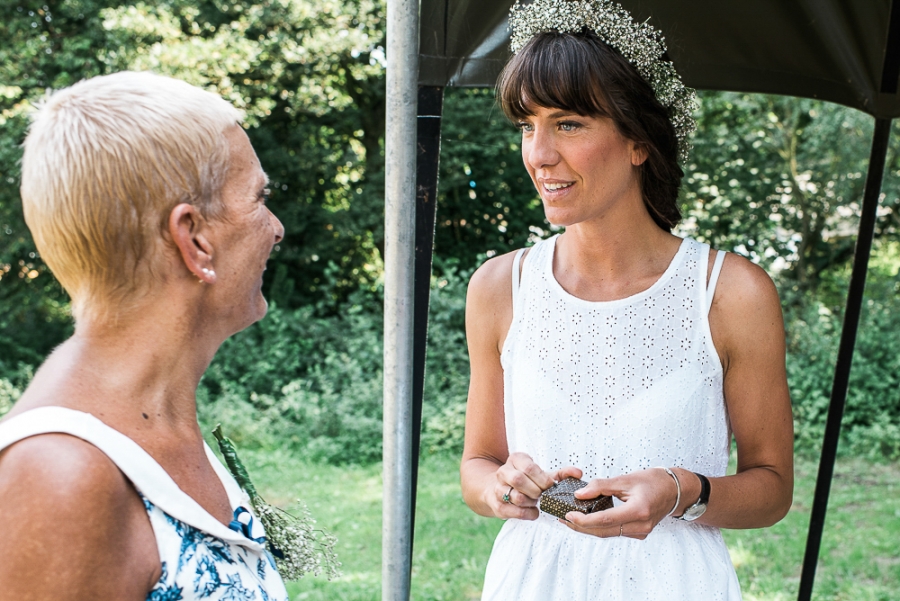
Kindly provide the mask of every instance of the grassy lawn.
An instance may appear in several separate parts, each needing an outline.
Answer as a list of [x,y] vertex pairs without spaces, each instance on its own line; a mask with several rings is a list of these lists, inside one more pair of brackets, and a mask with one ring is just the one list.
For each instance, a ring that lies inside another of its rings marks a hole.
[[[814,590],[814,598],[825,600],[900,600],[900,465],[880,465],[854,459],[837,461]],[[723,531],[746,599],[770,601],[796,599],[818,464],[810,461],[798,461],[795,471],[796,485],[793,506],[787,517],[769,530]]]
[[[269,501],[289,508],[298,498],[304,501],[322,525],[338,536],[338,553],[343,565],[343,576],[335,582],[309,577],[288,586],[293,600],[365,601],[380,599],[381,511],[380,465],[340,467],[308,464],[286,454],[243,453],[258,487]],[[900,600],[900,465],[873,465],[856,459],[838,461],[813,598],[823,600]],[[475,516],[461,500],[456,459],[430,456],[423,461],[420,472],[411,598],[422,601],[479,599],[484,566],[501,522]],[[747,601],[791,600],[796,598],[817,466],[813,461],[799,461],[796,468],[797,484],[793,509],[783,521],[768,530],[730,531],[724,532]]]

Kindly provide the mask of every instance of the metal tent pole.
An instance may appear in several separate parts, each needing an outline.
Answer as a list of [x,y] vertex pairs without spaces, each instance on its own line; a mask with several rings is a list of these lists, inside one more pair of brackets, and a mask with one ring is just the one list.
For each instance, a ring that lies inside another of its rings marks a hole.
[[418,62],[418,0],[388,0],[387,5],[385,173],[384,374],[383,505],[382,546],[382,601],[408,601],[410,590],[410,492],[412,409],[413,318],[416,138],[416,117]]
[[414,538],[417,482],[426,360],[430,287],[435,228],[440,152],[441,123],[444,87],[432,86],[421,86],[418,91],[416,216],[415,239],[415,285],[414,308],[412,436],[411,449],[410,498],[410,555]]
[[812,510],[798,597],[798,601],[809,601],[811,598],[831,484],[843,413],[847,394],[854,347],[858,328],[869,258],[872,244],[890,131],[891,119],[876,119],[853,266],[835,372]]

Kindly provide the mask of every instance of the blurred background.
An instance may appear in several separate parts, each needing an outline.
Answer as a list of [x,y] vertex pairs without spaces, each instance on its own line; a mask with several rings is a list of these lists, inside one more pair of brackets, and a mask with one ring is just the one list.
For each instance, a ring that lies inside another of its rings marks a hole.
[[[18,193],[21,150],[31,108],[47,93],[88,77],[124,70],[153,70],[216,91],[245,112],[247,131],[272,182],[271,208],[285,224],[286,236],[271,258],[264,288],[271,307],[266,319],[226,342],[200,385],[200,414],[207,431],[218,422],[249,456],[273,500],[290,507],[300,497],[338,538],[346,575],[334,584],[311,579],[292,586],[297,599],[375,599],[380,593],[381,332],[384,155],[385,9],[382,0],[164,1],[138,3],[86,0],[43,2],[0,2],[0,416],[14,403],[45,356],[73,331],[67,297],[39,257],[23,220]],[[701,91],[693,153],[687,165],[681,199],[685,219],[677,232],[746,256],[769,271],[782,295],[788,334],[788,370],[794,408],[799,477],[795,508],[784,522],[766,532],[727,534],[746,598],[777,599],[795,597],[817,456],[821,443],[873,125],[871,118],[854,110],[814,100]],[[425,404],[413,595],[417,599],[478,598],[483,568],[498,524],[467,512],[459,497],[457,463],[462,443],[468,368],[464,329],[466,279],[482,261],[556,233],[544,220],[539,199],[520,161],[519,135],[496,107],[492,90],[447,89],[445,100]],[[852,505],[856,511],[830,511],[816,591],[818,599],[900,599],[900,507],[895,490],[900,471],[900,129],[894,123],[861,326],[855,356],[831,507]],[[343,486],[347,498],[335,502],[334,488]]]

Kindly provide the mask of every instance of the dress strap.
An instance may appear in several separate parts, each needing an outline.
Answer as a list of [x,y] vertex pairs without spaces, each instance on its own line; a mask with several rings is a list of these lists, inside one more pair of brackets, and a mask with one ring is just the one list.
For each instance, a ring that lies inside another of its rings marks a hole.
[[[0,425],[0,451],[23,439],[42,434],[61,433],[79,438],[93,445],[105,454],[132,483],[139,493],[170,516],[223,540],[254,549],[264,549],[260,544],[230,529],[212,516],[191,497],[184,492],[155,459],[133,440],[88,413],[62,407],[49,406],[32,409],[7,420]],[[228,494],[230,503],[234,506],[239,488],[207,445],[206,453]]]
[[706,297],[707,299],[707,314],[711,308],[716,287],[726,253],[723,249],[717,252],[707,289]]
[[526,249],[524,248],[518,250],[514,258],[512,269],[512,299],[513,307],[515,310],[516,300],[518,295],[518,291],[520,283],[520,263]]

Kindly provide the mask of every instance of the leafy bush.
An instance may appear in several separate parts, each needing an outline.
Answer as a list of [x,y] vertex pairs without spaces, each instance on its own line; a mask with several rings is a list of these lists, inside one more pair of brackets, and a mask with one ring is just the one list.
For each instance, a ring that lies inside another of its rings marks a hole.
[[32,366],[26,363],[19,363],[16,369],[10,369],[0,360],[0,371],[3,375],[0,379],[0,418],[4,415],[11,409],[13,404],[18,400],[33,376],[34,371]]
[[335,463],[372,461],[380,458],[380,447],[373,442],[381,437],[381,361],[380,322],[371,314],[359,310],[328,318],[317,317],[308,307],[290,311],[273,307],[266,319],[227,341],[223,345],[202,381],[198,393],[198,404],[201,420],[209,428],[220,421],[226,433],[238,444],[246,446],[272,447],[285,444],[308,452],[315,458]]
[[[221,420],[242,444],[269,446],[288,444],[318,459],[334,463],[366,463],[381,458],[382,374],[381,315],[360,302],[349,306],[339,317],[320,318],[307,308],[290,312],[274,309],[264,321],[226,343],[202,383],[201,415],[208,423]],[[891,459],[900,458],[900,309],[896,274],[880,271],[874,265],[858,337],[842,431],[842,454]],[[464,293],[469,273],[459,273],[454,264],[443,265],[433,285],[423,413],[422,452],[459,454],[463,443],[468,367],[464,330]],[[794,412],[797,452],[814,456],[820,450],[829,401],[842,317],[838,313],[844,301],[837,292],[789,309],[786,317],[789,334],[787,368]],[[846,274],[829,284],[836,291],[846,287]]]
[[[868,286],[855,348],[848,393],[842,424],[843,443],[840,448],[842,453],[873,458],[900,459],[900,301],[898,297],[900,282],[895,274],[887,279],[875,269]],[[793,401],[797,450],[802,453],[815,454],[820,450],[828,409],[843,317],[820,301],[789,314],[788,377]]]
[[9,380],[0,377],[0,417],[6,414],[21,395],[21,391],[12,384]]
[[[263,449],[290,448],[312,459],[338,464],[375,462],[382,457],[382,318],[378,296],[360,291],[335,313],[324,316],[311,307],[289,310],[274,305],[264,320],[225,342],[199,385],[197,406],[205,432],[221,422],[226,433],[242,447]],[[900,282],[893,266],[881,270],[876,259],[873,266],[857,342],[842,433],[841,453],[876,459],[900,459]],[[468,382],[468,358],[464,330],[465,289],[470,272],[461,272],[452,260],[436,267],[441,275],[433,280],[421,442],[422,453],[461,453]],[[822,440],[841,325],[842,291],[846,289],[846,272],[825,283],[833,291],[788,310],[788,376],[793,404],[797,451],[805,455],[818,455]],[[0,382],[0,416],[8,410],[32,377],[32,367],[22,362],[16,370],[4,365]]]
[[[365,463],[380,460],[382,451],[382,317],[380,311],[362,308],[380,305],[358,298],[335,317],[317,317],[310,307],[289,311],[274,307],[263,321],[225,342],[201,383],[198,398],[200,417],[206,431],[221,422],[226,433],[241,446],[269,448],[287,445],[316,459],[334,463]],[[434,452],[445,449],[461,450],[468,370],[464,331],[464,296],[468,274],[460,275],[452,264],[444,267],[445,275],[434,281],[431,305],[432,314],[425,384],[422,449]]]

